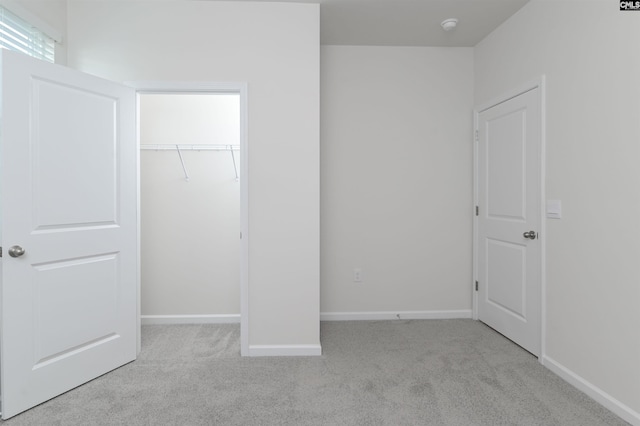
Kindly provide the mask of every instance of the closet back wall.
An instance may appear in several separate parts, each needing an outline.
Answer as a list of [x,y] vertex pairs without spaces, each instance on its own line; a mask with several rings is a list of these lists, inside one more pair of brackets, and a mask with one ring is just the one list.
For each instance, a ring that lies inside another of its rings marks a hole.
[[[141,154],[141,291],[142,316],[191,315],[238,315],[240,311],[240,292],[239,273],[240,191],[235,172],[233,160],[239,165],[239,151],[235,151],[233,158],[230,151],[182,150],[181,154],[189,177],[187,182],[178,150],[154,150],[142,149]],[[228,144],[239,145],[239,96],[220,94],[202,95],[155,94],[140,96],[140,145],[175,145]]]

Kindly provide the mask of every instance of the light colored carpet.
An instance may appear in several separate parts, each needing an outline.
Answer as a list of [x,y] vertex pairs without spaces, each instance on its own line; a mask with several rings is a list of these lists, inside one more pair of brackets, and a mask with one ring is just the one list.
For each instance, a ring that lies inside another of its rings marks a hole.
[[325,322],[321,328],[323,352],[322,357],[280,358],[240,358],[239,353],[239,325],[143,326],[143,350],[138,360],[5,422],[6,426],[37,425],[390,425],[568,425],[584,426],[622,425],[626,423],[543,367],[534,357],[481,323],[470,320],[368,321],[364,322]]

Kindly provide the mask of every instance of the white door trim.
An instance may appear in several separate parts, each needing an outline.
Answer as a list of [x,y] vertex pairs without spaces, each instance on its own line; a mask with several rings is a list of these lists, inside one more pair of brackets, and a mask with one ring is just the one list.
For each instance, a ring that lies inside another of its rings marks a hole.
[[472,282],[473,304],[473,319],[478,320],[478,296],[475,290],[475,284],[478,279],[478,216],[476,216],[475,207],[479,204],[478,191],[478,153],[477,134],[479,127],[479,114],[486,110],[531,90],[539,88],[541,125],[540,156],[540,219],[540,229],[538,237],[540,242],[540,289],[541,293],[540,326],[540,349],[539,362],[542,363],[546,355],[546,188],[545,184],[546,180],[546,94],[545,85],[546,78],[544,74],[538,79],[524,84],[474,108],[473,155],[474,155],[473,166],[474,185],[473,192],[474,196],[473,211],[473,277]]
[[[138,94],[167,93],[237,93],[240,97],[240,162],[242,166],[239,172],[240,194],[240,227],[241,233],[240,256],[240,310],[241,338],[241,356],[247,356],[249,349],[249,285],[248,281],[249,257],[248,182],[249,178],[248,163],[248,84],[243,82],[184,82],[162,81],[135,81],[124,83],[136,89]],[[138,300],[138,331],[141,324],[140,299],[140,294]],[[140,193],[139,158],[138,161],[138,200],[140,200]],[[138,236],[138,266],[140,255],[140,236]],[[141,339],[138,335],[138,351],[140,351]],[[140,277],[138,277],[138,292],[140,292]],[[140,210],[138,206],[138,222],[140,219]],[[139,146],[139,128],[137,142]]]

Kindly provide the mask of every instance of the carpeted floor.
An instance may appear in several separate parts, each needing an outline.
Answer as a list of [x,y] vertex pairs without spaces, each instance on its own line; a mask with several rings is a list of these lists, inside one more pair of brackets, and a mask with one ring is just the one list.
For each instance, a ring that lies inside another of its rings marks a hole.
[[324,322],[321,329],[323,353],[322,357],[278,358],[240,358],[239,353],[239,325],[143,326],[143,351],[138,360],[5,422],[6,426],[43,425],[248,425],[533,425],[594,426],[627,424],[539,364],[536,358],[481,323],[470,320],[366,321],[362,322]]

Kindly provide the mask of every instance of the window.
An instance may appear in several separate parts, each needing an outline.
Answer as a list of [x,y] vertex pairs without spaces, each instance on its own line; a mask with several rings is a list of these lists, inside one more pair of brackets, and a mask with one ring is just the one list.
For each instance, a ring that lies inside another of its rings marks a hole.
[[50,37],[29,23],[14,14],[0,5],[0,47],[15,51],[18,51],[37,58],[45,60],[54,63],[55,40]]

